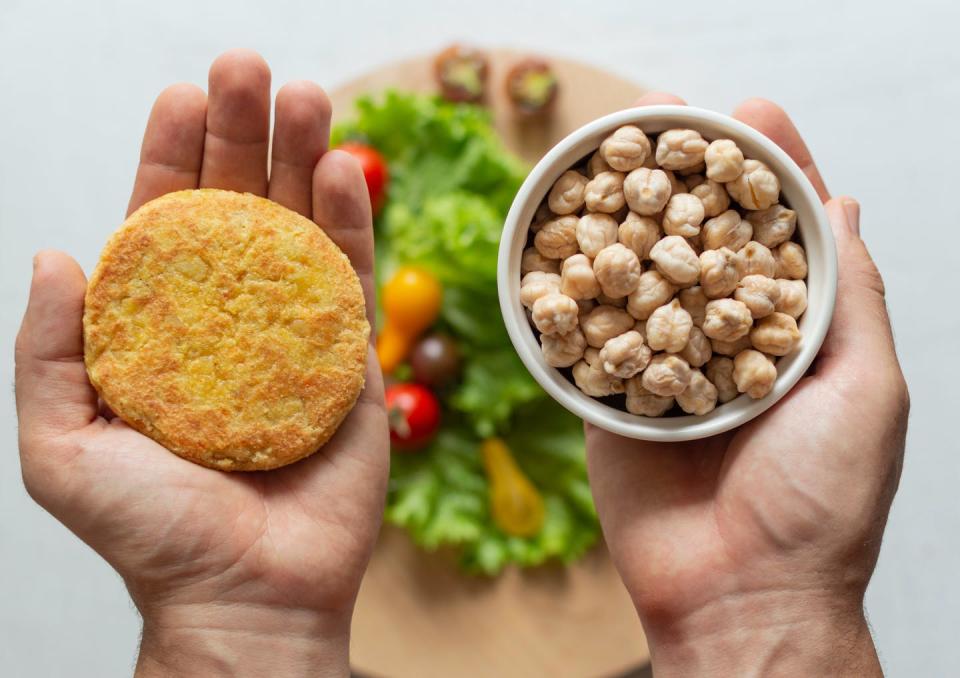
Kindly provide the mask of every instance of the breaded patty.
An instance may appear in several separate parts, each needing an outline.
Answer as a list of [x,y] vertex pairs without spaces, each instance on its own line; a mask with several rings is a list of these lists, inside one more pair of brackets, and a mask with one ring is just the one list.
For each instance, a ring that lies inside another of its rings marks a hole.
[[128,424],[179,455],[203,465],[224,470],[264,470],[288,464],[313,453],[328,440],[354,405],[363,386],[369,334],[361,285],[347,258],[314,222],[274,202],[254,195],[204,189],[175,192],[155,199],[134,212],[108,242],[88,285],[84,317],[85,361],[90,380],[108,406]]

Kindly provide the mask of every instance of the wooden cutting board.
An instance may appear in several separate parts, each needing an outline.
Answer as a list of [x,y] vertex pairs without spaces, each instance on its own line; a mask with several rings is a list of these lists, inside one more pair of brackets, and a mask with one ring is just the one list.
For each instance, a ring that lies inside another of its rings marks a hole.
[[[360,675],[387,678],[506,678],[538,676],[557,678],[615,677],[646,663],[650,655],[634,609],[602,543],[571,567],[553,565],[529,570],[509,569],[496,579],[466,575],[458,569],[455,552],[428,553],[415,546],[404,531],[385,525],[362,586],[354,615],[351,652],[354,669]],[[532,164],[565,135],[592,119],[628,106],[645,91],[636,84],[589,65],[561,59],[550,59],[560,84],[556,109],[548,121],[519,122],[510,110],[503,86],[506,71],[524,53],[508,50],[492,50],[487,103],[493,110],[496,128],[510,149]],[[422,92],[435,92],[431,55],[389,64],[331,91],[335,121],[351,116],[355,97],[392,88]]]

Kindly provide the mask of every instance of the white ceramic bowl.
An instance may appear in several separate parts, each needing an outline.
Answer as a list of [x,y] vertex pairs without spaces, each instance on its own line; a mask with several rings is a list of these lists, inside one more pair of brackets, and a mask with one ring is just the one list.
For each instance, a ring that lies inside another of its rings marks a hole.
[[[799,381],[820,349],[833,313],[837,280],[836,247],[826,214],[813,186],[798,165],[772,141],[744,123],[711,111],[686,106],[660,105],[619,111],[594,121],[573,132],[551,149],[533,169],[517,194],[507,217],[499,249],[498,268],[499,299],[504,321],[515,349],[534,378],[559,404],[588,422],[623,436],[652,441],[683,441],[711,436],[742,425],[771,407]],[[757,401],[744,394],[704,415],[651,418],[630,414],[585,395],[559,371],[545,363],[538,341],[519,299],[521,254],[527,242],[529,225],[536,210],[557,178],[598,148],[602,140],[620,126],[633,123],[650,134],[673,128],[697,129],[706,139],[728,138],[735,141],[747,157],[764,161],[781,180],[781,200],[797,212],[799,234],[808,258],[808,307],[798,323],[803,338],[797,350],[777,362],[778,377],[770,394]]]

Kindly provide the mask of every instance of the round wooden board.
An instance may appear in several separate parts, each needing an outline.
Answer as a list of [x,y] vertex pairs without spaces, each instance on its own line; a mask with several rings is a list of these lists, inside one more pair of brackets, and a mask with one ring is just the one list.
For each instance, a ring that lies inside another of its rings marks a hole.
[[[353,622],[351,653],[354,670],[361,675],[388,678],[456,678],[550,676],[554,678],[588,678],[620,675],[646,663],[650,656],[634,608],[602,544],[572,566],[553,565],[529,570],[509,569],[495,579],[468,575],[459,570],[454,552],[428,553],[415,546],[404,531],[385,525],[360,591]],[[550,59],[561,83],[556,108],[548,121],[518,122],[503,94],[504,73],[524,53],[508,50],[491,51],[488,104],[493,110],[496,128],[510,149],[532,164],[567,133],[591,120],[629,105],[645,91],[635,84],[595,67],[561,59]],[[433,93],[432,57],[426,56],[390,64],[331,91],[335,121],[352,115],[354,98],[391,88]]]

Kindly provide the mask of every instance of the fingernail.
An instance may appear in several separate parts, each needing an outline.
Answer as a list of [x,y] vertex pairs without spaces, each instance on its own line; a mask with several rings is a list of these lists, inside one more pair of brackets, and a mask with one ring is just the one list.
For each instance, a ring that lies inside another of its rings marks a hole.
[[860,206],[858,202],[851,198],[844,198],[842,203],[849,229],[858,236],[860,235]]

